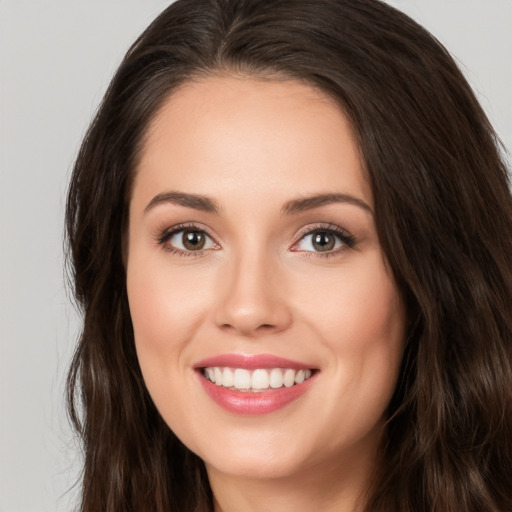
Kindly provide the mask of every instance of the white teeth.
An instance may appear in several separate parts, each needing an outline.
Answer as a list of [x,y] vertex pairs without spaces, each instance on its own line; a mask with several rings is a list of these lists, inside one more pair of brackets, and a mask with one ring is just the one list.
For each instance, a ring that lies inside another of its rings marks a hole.
[[204,376],[209,380],[219,386],[244,391],[259,391],[271,388],[276,389],[283,387],[289,388],[295,384],[300,384],[312,376],[312,370],[308,369],[301,369],[299,370],[278,368],[268,369],[259,369],[251,370],[240,368],[218,367],[209,367],[204,369]]
[[223,373],[221,369],[217,367],[215,369],[214,367],[215,384],[219,386],[223,385]]
[[251,386],[251,376],[249,371],[245,369],[236,369],[234,373],[234,377],[233,386],[237,389],[249,389]]
[[223,376],[222,385],[225,387],[232,387],[234,384],[234,374],[233,370],[229,368],[225,368],[223,372]]
[[281,370],[277,368],[271,369],[269,381],[270,387],[275,389],[283,386],[283,374]]
[[286,387],[290,387],[294,384],[295,378],[295,371],[292,369],[288,369],[286,370],[285,370],[283,379],[285,388]]
[[269,386],[269,375],[267,371],[262,369],[256,369],[252,375],[251,384],[252,389],[267,389]]

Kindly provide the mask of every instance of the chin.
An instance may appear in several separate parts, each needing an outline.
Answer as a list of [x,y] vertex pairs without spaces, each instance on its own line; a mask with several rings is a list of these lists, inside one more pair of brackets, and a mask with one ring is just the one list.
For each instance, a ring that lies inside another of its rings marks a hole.
[[[249,439],[236,439],[230,435],[230,439],[215,443],[211,443],[198,453],[205,463],[208,471],[215,471],[235,477],[255,479],[281,479],[295,475],[310,465],[314,463],[315,452],[306,439],[297,440],[297,439],[290,440],[290,436],[273,435],[271,431],[266,435],[249,436]],[[218,446],[219,449],[212,450],[211,446]]]
[[304,466],[296,460],[291,460],[282,457],[280,453],[264,457],[260,454],[255,453],[253,454],[234,454],[234,456],[222,457],[222,460],[212,459],[211,463],[205,460],[206,469],[209,473],[213,471],[234,477],[259,480],[270,479],[284,479],[296,475]]

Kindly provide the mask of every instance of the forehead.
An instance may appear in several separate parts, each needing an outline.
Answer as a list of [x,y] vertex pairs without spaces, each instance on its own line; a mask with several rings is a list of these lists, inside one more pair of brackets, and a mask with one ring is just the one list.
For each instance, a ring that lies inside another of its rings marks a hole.
[[361,159],[350,122],[333,99],[314,88],[295,80],[277,81],[249,78],[215,76],[187,83],[172,94],[154,118],[145,138],[134,185],[134,192],[138,189],[149,194],[149,187],[157,193],[170,188],[211,195],[221,188],[223,192],[243,193],[249,191],[262,194],[285,187],[296,195],[323,192],[348,192],[357,194],[371,204],[370,188],[363,177]]

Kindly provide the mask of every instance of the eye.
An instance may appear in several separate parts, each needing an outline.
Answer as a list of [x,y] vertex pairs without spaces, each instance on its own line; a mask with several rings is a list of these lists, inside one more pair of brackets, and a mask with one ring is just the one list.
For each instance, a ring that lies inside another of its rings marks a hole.
[[205,231],[194,227],[179,227],[163,234],[159,241],[163,245],[169,250],[173,252],[183,253],[198,252],[206,250],[220,248]]
[[347,247],[352,248],[355,244],[355,240],[353,236],[339,228],[318,228],[304,234],[296,244],[292,248],[293,251],[300,251],[322,253],[335,253],[340,251]]

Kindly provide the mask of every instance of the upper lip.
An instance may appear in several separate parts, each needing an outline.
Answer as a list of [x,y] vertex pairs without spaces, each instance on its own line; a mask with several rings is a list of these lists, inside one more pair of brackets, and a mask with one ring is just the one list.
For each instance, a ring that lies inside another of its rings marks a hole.
[[311,365],[269,354],[259,354],[255,355],[247,354],[223,354],[207,358],[198,362],[194,366],[196,369],[210,367],[226,367],[252,369],[281,368],[302,369],[314,369]]

